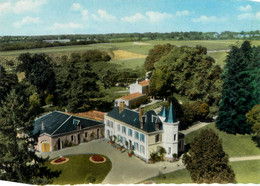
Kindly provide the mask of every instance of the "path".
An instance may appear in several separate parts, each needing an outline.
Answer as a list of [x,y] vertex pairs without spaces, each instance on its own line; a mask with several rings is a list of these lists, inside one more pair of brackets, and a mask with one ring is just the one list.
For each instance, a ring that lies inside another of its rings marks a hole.
[[253,156],[249,156],[235,157],[231,157],[229,158],[230,162],[240,161],[255,160],[260,160],[260,155],[257,155]]
[[220,52],[229,52],[231,50],[229,49],[226,49],[222,50],[208,50],[207,53],[211,53]]
[[188,129],[180,131],[182,133],[185,135],[186,135],[203,127],[212,123],[210,122],[211,123],[199,122],[195,124],[188,128]]
[[[103,139],[92,141],[87,143],[83,143],[77,146],[64,149],[57,151],[42,154],[43,157],[47,157],[49,155],[51,159],[55,158],[59,156],[65,156],[75,154],[87,154],[89,153],[102,154],[109,157],[112,163],[112,169],[102,183],[103,184],[118,184],[122,183],[125,184],[138,183],[152,177],[158,176],[160,171],[163,174],[185,168],[183,164],[180,159],[178,162],[170,163],[172,162],[160,162],[153,164],[148,164],[138,158],[134,156],[129,158],[126,152],[122,153],[118,150],[113,147],[109,144]],[[162,167],[166,167],[165,169]]]

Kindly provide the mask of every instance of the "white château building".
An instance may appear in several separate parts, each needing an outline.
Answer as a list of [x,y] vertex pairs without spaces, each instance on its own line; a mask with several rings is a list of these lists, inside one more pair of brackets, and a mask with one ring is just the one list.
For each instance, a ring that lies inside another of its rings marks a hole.
[[166,159],[171,160],[173,159],[173,154],[178,154],[184,151],[184,135],[179,132],[179,122],[176,118],[174,112],[172,104],[170,105],[169,110],[162,108],[162,110],[158,115],[152,110],[145,113],[143,109],[140,109],[139,112],[125,108],[124,103],[120,103],[119,107],[115,107],[112,111],[108,112],[104,117],[105,129],[105,137],[108,141],[116,135],[117,143],[125,147],[125,148],[134,150],[134,154],[147,162],[148,162],[151,152],[157,152],[160,147],[164,147],[166,151]]

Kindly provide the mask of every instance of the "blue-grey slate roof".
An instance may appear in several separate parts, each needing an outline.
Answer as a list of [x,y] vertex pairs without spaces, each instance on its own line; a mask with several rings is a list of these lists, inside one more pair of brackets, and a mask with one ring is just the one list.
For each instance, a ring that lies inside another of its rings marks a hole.
[[172,104],[170,104],[170,105],[167,116],[165,120],[165,122],[169,123],[173,123],[177,122],[177,121],[174,111]]
[[90,127],[104,123],[102,122],[93,120],[84,118],[76,117],[77,116],[73,116],[67,120],[53,135],[60,134],[68,132],[76,131],[77,130],[77,126],[73,124],[73,120],[79,120],[80,122],[80,126],[81,124],[82,128]]
[[166,117],[167,115],[167,111],[165,107],[162,107],[162,109],[158,114],[159,116]]
[[[107,115],[108,116],[115,119],[125,123],[132,126],[142,130],[146,132],[152,132],[156,131],[155,124],[157,120],[160,125],[160,131],[162,128],[162,123],[160,119],[158,118],[156,113],[152,110],[145,113],[146,119],[142,129],[141,129],[141,125],[139,119],[139,113],[134,111],[127,108],[123,109],[123,110],[120,114],[119,111],[119,107],[115,107],[112,111],[108,112]],[[152,118],[153,116],[153,120]]]
[[[68,114],[57,111],[54,111],[41,117],[34,122],[34,127],[33,134],[39,133],[40,134],[46,133],[50,135],[62,134],[63,133],[76,131],[77,130],[77,126],[73,122],[75,119],[80,121],[82,128],[95,126],[96,125],[103,124],[103,122],[93,120],[85,118],[78,117],[76,116],[72,116]],[[44,125],[44,130],[42,130],[42,125]]]

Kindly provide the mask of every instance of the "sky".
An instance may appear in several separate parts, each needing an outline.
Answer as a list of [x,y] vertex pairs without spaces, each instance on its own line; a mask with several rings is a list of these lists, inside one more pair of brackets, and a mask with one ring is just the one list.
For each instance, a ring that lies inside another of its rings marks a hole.
[[118,33],[130,33],[137,32],[141,33],[148,32],[185,32],[194,31],[209,32],[214,31],[218,32],[227,31],[249,31],[260,30],[260,0],[0,0],[0,35],[47,35],[70,34],[95,34]]

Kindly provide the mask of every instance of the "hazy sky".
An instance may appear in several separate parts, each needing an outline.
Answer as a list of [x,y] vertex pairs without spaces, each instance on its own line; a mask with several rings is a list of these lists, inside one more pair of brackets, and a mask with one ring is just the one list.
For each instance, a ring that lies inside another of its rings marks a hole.
[[219,32],[224,31],[239,31],[260,30],[260,0],[0,0],[0,35],[27,35],[72,34],[128,33],[135,32],[164,32],[187,31],[215,31]]

